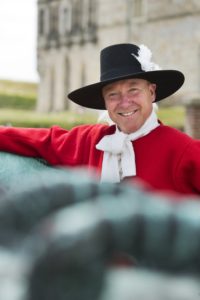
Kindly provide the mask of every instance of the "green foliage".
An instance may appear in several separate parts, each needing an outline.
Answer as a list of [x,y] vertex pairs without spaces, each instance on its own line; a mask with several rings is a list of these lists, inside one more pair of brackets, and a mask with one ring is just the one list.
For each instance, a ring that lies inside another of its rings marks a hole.
[[6,95],[14,95],[32,97],[36,97],[37,91],[37,87],[38,87],[37,83],[22,82],[18,82],[6,80],[0,80],[0,93]]
[[11,95],[1,94],[0,92],[0,108],[7,108],[20,109],[31,110],[35,109],[36,102],[36,98],[34,97],[27,96]]
[[37,113],[33,111],[29,111],[16,109],[0,109],[0,125],[8,125],[20,127],[50,127],[54,125],[58,125],[64,128],[69,129],[75,126],[83,124],[92,124],[97,122],[97,115],[88,113],[82,114],[73,113],[68,111],[57,113]]
[[158,116],[159,118],[164,124],[172,126],[179,129],[183,130],[184,124],[185,114],[185,110],[184,106],[173,106],[169,107],[163,107],[159,108],[158,112]]
[[93,113],[79,113],[66,111],[62,112],[52,113],[39,113],[35,111],[36,104],[37,90],[37,84],[33,83],[6,81],[7,80],[1,81],[0,79],[0,125],[8,125],[20,127],[50,127],[53,125],[58,125],[64,128],[69,129],[75,126],[83,124],[91,124],[97,122],[97,115]]
[[10,108],[17,109],[34,110],[36,105],[37,89],[37,84],[35,83],[16,82],[12,81],[4,80],[0,80],[0,108]]

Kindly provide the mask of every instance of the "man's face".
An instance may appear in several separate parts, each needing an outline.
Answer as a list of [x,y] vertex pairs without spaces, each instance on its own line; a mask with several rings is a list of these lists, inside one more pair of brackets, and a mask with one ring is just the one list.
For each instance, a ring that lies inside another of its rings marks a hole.
[[155,94],[156,85],[149,82],[143,79],[125,79],[109,84],[104,87],[102,91],[105,102],[106,109],[108,110],[109,115],[113,122],[117,124],[118,128],[123,132],[128,134],[137,131],[144,124],[146,120],[150,115],[152,111],[152,103],[155,99],[156,95]]

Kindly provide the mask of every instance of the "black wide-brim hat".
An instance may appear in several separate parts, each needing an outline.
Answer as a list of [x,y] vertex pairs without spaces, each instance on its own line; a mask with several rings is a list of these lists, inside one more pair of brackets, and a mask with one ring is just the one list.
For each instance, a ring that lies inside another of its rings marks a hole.
[[107,85],[116,81],[125,79],[134,78],[144,79],[152,83],[156,83],[156,97],[155,102],[159,101],[173,94],[181,87],[184,82],[184,77],[183,73],[177,70],[161,70],[156,69],[157,65],[150,61],[151,53],[147,47],[143,46],[137,46],[133,44],[118,44],[107,47],[102,50],[100,56],[100,67],[101,71],[100,82],[85,86],[75,90],[68,94],[68,98],[77,104],[88,108],[99,109],[106,109],[102,93],[102,88]]

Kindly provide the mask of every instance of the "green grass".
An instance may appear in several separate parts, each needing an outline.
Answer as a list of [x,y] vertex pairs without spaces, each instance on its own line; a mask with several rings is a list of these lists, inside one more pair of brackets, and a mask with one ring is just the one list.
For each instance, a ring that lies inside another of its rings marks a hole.
[[16,82],[12,81],[4,80],[0,80],[0,108],[14,108],[19,109],[34,110],[36,106],[37,90],[37,84],[35,83]]
[[19,82],[12,81],[6,80],[0,80],[0,94],[9,95],[20,96],[34,97],[36,97],[37,91],[37,87],[38,87],[37,83]]
[[75,126],[83,124],[92,124],[97,122],[97,116],[94,114],[84,113],[86,114],[79,114],[66,111],[58,113],[40,113],[32,111],[21,110],[17,109],[0,109],[0,125],[10,125],[20,127],[50,127],[53,125],[58,125],[64,128],[69,129]]
[[34,110],[36,105],[36,97],[32,96],[26,96],[2,94],[0,92],[0,108],[10,108],[21,109],[30,110]]
[[185,110],[184,106],[176,106],[172,107],[163,107],[159,108],[158,112],[158,116],[159,118],[164,124],[172,126],[176,128],[183,129],[184,125],[185,115]]

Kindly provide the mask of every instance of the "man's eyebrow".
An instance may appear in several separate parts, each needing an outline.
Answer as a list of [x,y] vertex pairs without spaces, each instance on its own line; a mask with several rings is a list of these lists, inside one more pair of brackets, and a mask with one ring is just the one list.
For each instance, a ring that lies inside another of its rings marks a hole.
[[134,80],[130,80],[129,84],[134,85],[140,84],[139,83],[139,82],[133,79]]
[[114,87],[111,83],[110,85],[107,85],[103,87],[103,91],[105,92],[109,92],[111,90],[115,88],[115,85]]
[[[105,92],[109,92],[110,90],[115,89],[115,85],[116,84],[113,83],[109,84],[103,87],[103,91]],[[139,83],[135,80],[137,79],[133,79],[129,81],[129,85],[132,85],[130,86],[134,85],[138,85]]]

